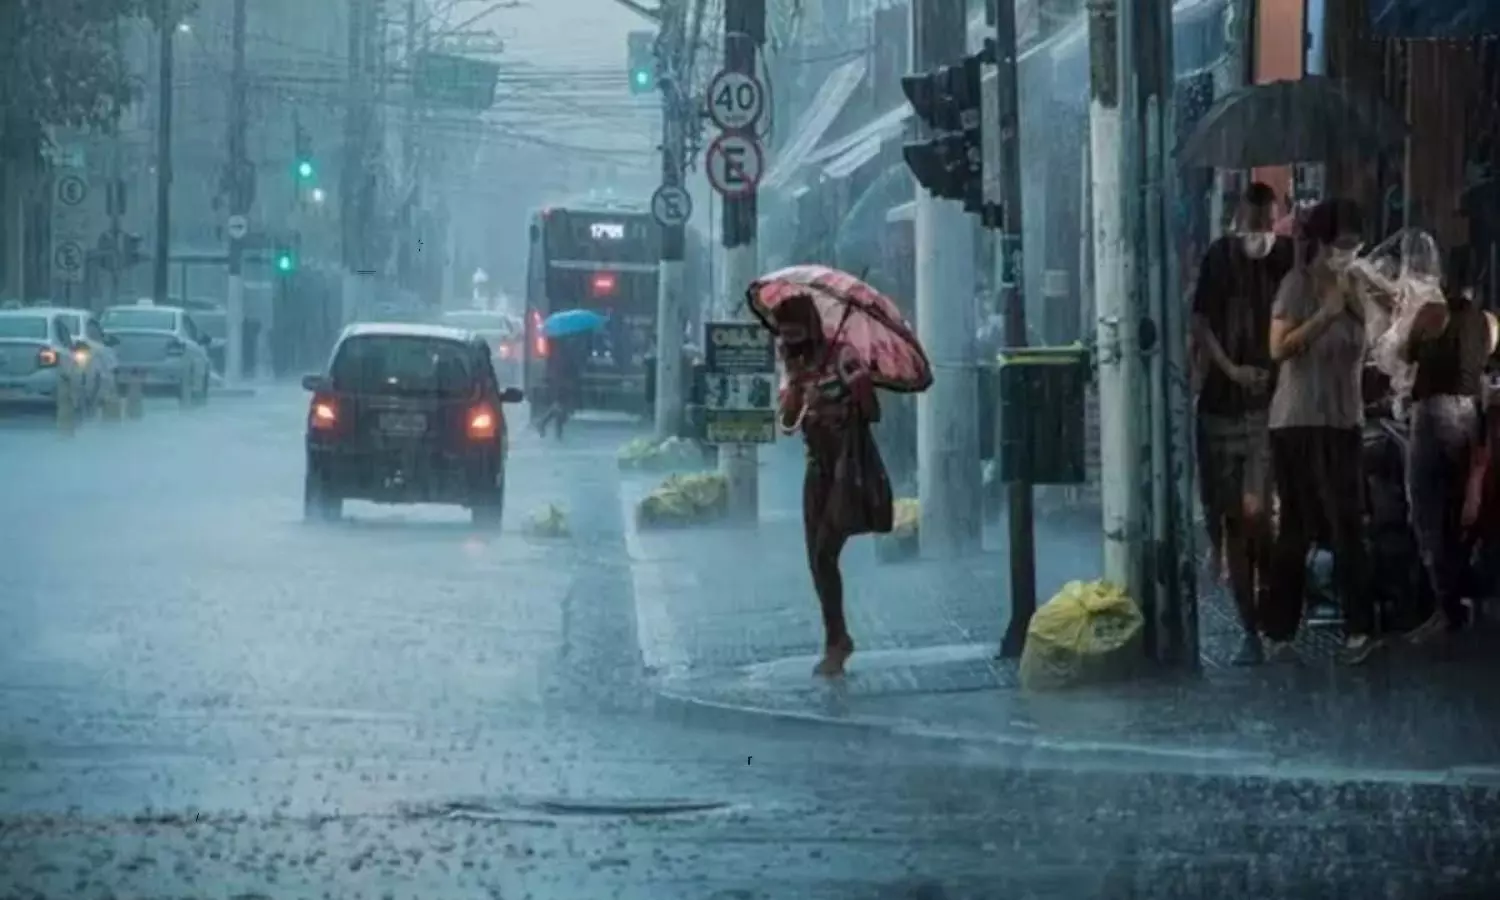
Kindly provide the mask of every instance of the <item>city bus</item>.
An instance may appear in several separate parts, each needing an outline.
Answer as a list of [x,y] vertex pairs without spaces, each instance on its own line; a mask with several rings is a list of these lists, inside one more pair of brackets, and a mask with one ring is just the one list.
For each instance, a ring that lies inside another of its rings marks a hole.
[[554,312],[580,308],[597,311],[609,317],[607,328],[594,336],[581,387],[582,408],[640,414],[646,410],[646,366],[655,344],[661,230],[645,206],[593,203],[547,207],[533,213],[530,220],[525,311],[524,379],[527,393],[541,399],[546,396],[546,361],[550,348],[541,323]]

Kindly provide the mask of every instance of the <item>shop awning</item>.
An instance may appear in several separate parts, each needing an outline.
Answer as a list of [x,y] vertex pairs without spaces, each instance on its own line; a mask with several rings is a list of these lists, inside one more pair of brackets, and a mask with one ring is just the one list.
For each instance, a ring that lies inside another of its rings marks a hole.
[[807,161],[808,156],[814,150],[864,77],[867,67],[867,61],[861,57],[844,64],[830,74],[793,129],[793,137],[778,153],[775,161],[760,186],[763,190],[774,189],[786,186]]
[[1370,23],[1373,34],[1378,37],[1402,39],[1461,39],[1500,34],[1500,4],[1493,0],[1370,0]]

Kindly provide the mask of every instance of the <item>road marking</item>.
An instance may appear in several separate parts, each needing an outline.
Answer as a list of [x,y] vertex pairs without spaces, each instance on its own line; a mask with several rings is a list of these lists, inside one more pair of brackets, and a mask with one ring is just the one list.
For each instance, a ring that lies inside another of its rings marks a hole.
[[635,524],[635,508],[628,491],[622,489],[620,495],[626,551],[629,558],[636,619],[637,640],[643,664],[649,674],[658,676],[678,673],[688,668],[689,660],[681,644],[668,607],[668,598],[672,592],[672,586],[666,576],[664,565],[648,558]]

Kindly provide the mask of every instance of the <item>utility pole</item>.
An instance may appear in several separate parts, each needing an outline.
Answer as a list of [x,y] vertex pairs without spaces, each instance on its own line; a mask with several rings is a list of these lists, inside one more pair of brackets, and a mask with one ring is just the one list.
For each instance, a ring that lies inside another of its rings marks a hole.
[[[1012,292],[1005,314],[1005,339],[1009,349],[1028,346],[1023,238],[1023,205],[1020,151],[1020,125],[1015,8],[1014,0],[992,0],[995,26],[996,102],[993,106],[986,100],[984,109],[996,116],[995,140],[986,146],[994,160],[1000,194],[1001,232],[997,242],[995,284]],[[1001,657],[1018,658],[1023,651],[1030,620],[1036,609],[1035,537],[1034,532],[1034,489],[1026,478],[1007,484],[1011,617],[1001,648]],[[984,171],[991,171],[991,158],[984,159]]]
[[[248,217],[250,201],[247,179],[250,167],[246,155],[246,133],[247,121],[245,56],[247,0],[234,0],[232,19],[232,46],[228,138],[229,157],[228,164],[229,209],[233,226],[243,225]],[[230,229],[229,235],[226,318],[225,379],[229,385],[237,384],[244,376],[244,322],[245,318],[243,262],[245,233]]]
[[[108,195],[110,265],[110,301],[111,305],[120,303],[121,273],[124,257],[122,226],[125,198],[123,175],[124,166],[123,153],[123,138],[119,117],[115,116],[111,128],[110,176]],[[124,59],[124,44],[122,28],[122,17],[115,16],[112,23],[111,41],[114,54],[115,76],[118,85],[125,85],[127,76]]]
[[[723,284],[725,309],[735,318],[750,319],[752,314],[744,300],[744,293],[758,274],[758,193],[753,189],[744,195],[724,199],[722,224],[722,243],[725,249]],[[755,77],[758,52],[766,37],[766,0],[724,0],[724,70]],[[728,483],[730,515],[741,521],[758,522],[759,510],[758,447],[753,444],[730,444],[721,449],[721,464]]]
[[1170,9],[1166,4],[1131,4],[1120,28],[1121,72],[1132,77],[1121,80],[1132,88],[1124,97],[1127,108],[1122,159],[1123,176],[1139,189],[1124,193],[1126,233],[1134,237],[1127,257],[1139,261],[1127,292],[1143,301],[1137,306],[1148,326],[1142,329],[1144,358],[1148,366],[1146,398],[1150,408],[1148,529],[1140,563],[1145,591],[1137,597],[1145,617],[1145,643],[1148,656],[1161,665],[1194,669],[1199,665],[1196,590],[1197,569],[1190,526],[1194,492],[1192,488],[1191,418],[1186,380],[1186,312],[1181,301],[1171,237],[1174,173],[1168,150],[1175,141],[1173,37]]
[[155,252],[153,262],[153,296],[156,303],[165,304],[169,302],[170,280],[171,211],[170,204],[172,173],[172,133],[174,46],[174,36],[177,25],[175,18],[173,0],[158,0],[159,21],[157,158]]
[[[1246,56],[1249,44],[1250,4],[1247,0],[1229,0],[1224,9],[1225,50],[1213,72],[1214,96],[1215,102],[1245,85],[1249,71]],[[1226,222],[1225,210],[1226,202],[1225,170],[1215,170],[1210,202],[1210,239],[1215,239],[1223,233]]]
[[370,0],[349,0],[348,69],[347,73],[344,153],[341,168],[341,187],[340,194],[343,271],[341,290],[341,324],[346,325],[356,320],[367,288],[367,278],[371,273],[366,243],[368,222],[364,220],[366,210],[363,198],[366,191],[369,89],[366,70],[367,32],[373,23],[374,13]]
[[1123,215],[1121,86],[1123,65],[1119,28],[1119,0],[1088,0],[1091,81],[1090,122],[1094,274],[1097,356],[1097,397],[1100,427],[1100,487],[1104,541],[1104,577],[1123,587],[1139,602],[1144,586],[1139,560],[1142,520],[1140,488],[1139,437],[1135,428],[1143,409],[1139,404],[1142,388],[1138,342],[1140,313],[1128,288],[1132,281]]
[[[685,223],[662,223],[658,278],[657,327],[655,361],[655,437],[663,440],[679,435],[684,405],[683,391],[683,282],[685,263]],[[691,74],[685,63],[686,6],[684,0],[664,0],[661,9],[661,29],[658,39],[658,83],[662,100],[662,189],[668,192],[682,187],[686,136],[686,117]]]
[[[975,349],[974,268],[974,227],[959,201],[942,199],[918,189],[916,201],[916,329],[934,368],[933,385],[917,398],[919,523],[923,554],[949,558],[979,549],[982,515],[981,469],[977,426],[978,380]],[[911,11],[912,71],[921,72],[962,61],[966,54],[967,20],[965,4],[944,0],[913,0]]]

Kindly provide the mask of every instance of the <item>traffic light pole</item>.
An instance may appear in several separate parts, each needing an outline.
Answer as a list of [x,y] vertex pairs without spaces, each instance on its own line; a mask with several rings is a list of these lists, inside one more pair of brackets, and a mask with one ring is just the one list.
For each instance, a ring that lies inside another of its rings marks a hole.
[[[246,157],[246,133],[247,121],[245,55],[247,0],[234,0],[232,19],[232,51],[228,135],[229,213],[239,221],[245,219],[249,211],[248,186],[244,184],[248,163]],[[229,233],[226,315],[225,382],[235,386],[243,379],[244,311],[243,236]]]
[[[658,281],[654,411],[656,440],[663,440],[680,434],[684,407],[683,386],[683,284],[685,249],[685,224],[662,225]],[[691,88],[680,81],[690,76],[684,67],[685,0],[665,0],[662,7],[658,85],[662,100],[662,186],[668,189],[682,186],[686,135],[684,94]]]
[[[725,200],[723,206],[722,241],[725,251],[723,282],[725,308],[736,318],[750,319],[752,315],[744,301],[745,290],[758,275],[758,193],[752,189],[749,193]],[[755,76],[758,51],[766,39],[766,0],[724,0],[724,69]],[[722,469],[728,484],[730,515],[739,522],[757,522],[759,517],[758,447],[752,443],[723,445],[720,456]]]
[[176,25],[173,0],[158,0],[160,42],[158,60],[158,96],[155,252],[153,262],[153,297],[156,303],[168,304],[170,295],[171,192],[172,170],[172,126],[174,70],[174,37]]
[[[919,188],[916,200],[916,328],[934,368],[934,383],[917,401],[918,449],[918,482],[922,554],[950,558],[980,548],[982,499],[977,416],[978,376],[975,355],[974,227],[959,201],[940,199]],[[948,0],[914,0],[910,10],[914,72],[961,62],[966,55],[966,5]]]
[[[997,129],[990,130],[996,139],[986,146],[987,157],[992,157],[999,177],[1001,212],[1001,237],[996,243],[996,283],[1012,291],[1005,313],[1006,346],[1015,348],[1028,346],[1023,238],[1023,205],[1020,151],[1020,121],[1015,4],[1009,0],[994,2],[997,103],[986,108],[997,118]],[[1034,490],[1028,478],[1007,484],[1010,585],[1010,620],[1001,647],[1001,657],[1018,658],[1024,648],[1027,631],[1036,607],[1037,591],[1035,567]],[[989,170],[992,159],[986,157],[983,168]]]
[[340,326],[349,324],[359,317],[362,302],[368,293],[367,284],[370,274],[366,215],[369,211],[365,195],[368,190],[369,124],[371,101],[367,55],[370,44],[368,34],[374,23],[374,4],[367,0],[349,0],[348,62],[344,149],[341,172],[340,209],[343,268]]

